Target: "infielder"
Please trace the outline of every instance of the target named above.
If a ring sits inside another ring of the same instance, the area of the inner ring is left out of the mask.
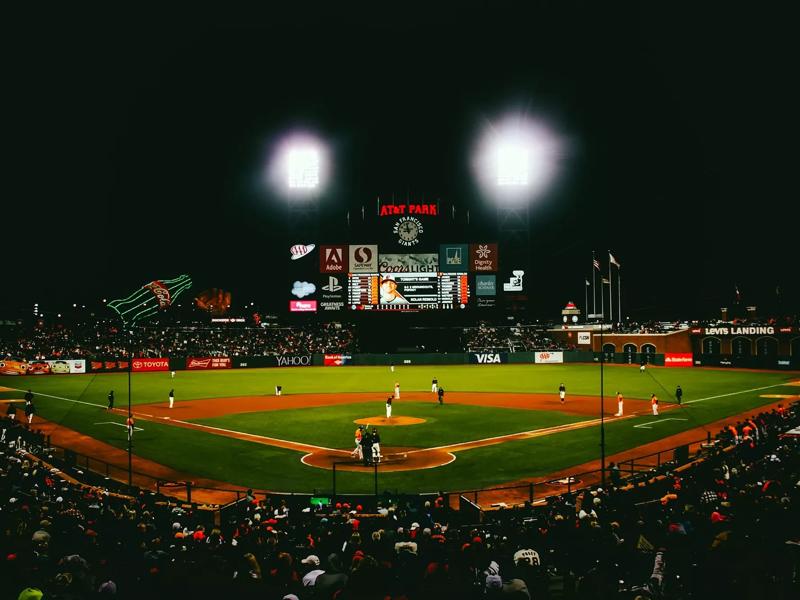
[[[133,436],[135,422],[132,414],[129,414],[126,420],[127,433],[128,437],[128,441],[131,441]]]
[[[623,416],[623,395],[618,391],[616,395],[618,406],[618,410],[616,414],[613,416],[619,417]]]
[[[562,382],[558,388],[560,401],[563,404],[565,402],[566,390],[565,386]]]
[[[174,400],[174,389],[171,389],[169,393],[169,408],[171,409],[173,408]]]
[[[434,377],[432,380],[432,385],[431,390],[433,393],[437,393],[438,389],[438,378]]]
[[[394,388],[394,398],[399,400],[400,398],[400,386],[399,382],[396,382]]]
[[[392,415],[392,402],[393,398],[390,394],[386,400],[386,419],[390,419]]]
[[[658,399],[655,394],[651,394],[651,399],[652,411],[654,416],[658,416],[659,415],[658,410]]]

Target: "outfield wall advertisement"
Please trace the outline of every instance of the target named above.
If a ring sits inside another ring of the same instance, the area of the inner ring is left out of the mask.
[[[132,369],[134,372],[155,371],[165,371],[169,370],[169,358],[134,358],[132,362]]]
[[[541,351],[535,353],[535,363],[540,364],[555,364],[564,362],[563,352],[549,351]]]
[[[227,357],[191,357],[186,359],[186,368],[190,370],[227,369],[232,368],[231,358]]]

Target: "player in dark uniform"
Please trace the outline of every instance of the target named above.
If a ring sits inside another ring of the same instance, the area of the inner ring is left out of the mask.
[[[25,412],[28,424],[30,425],[32,422],[33,416],[35,413],[35,407],[32,401],[27,399],[27,393],[26,395]],[[31,398],[33,396],[31,393]]]
[[[372,455],[373,435],[369,428],[366,428],[363,433],[361,444],[363,452],[363,462],[365,466],[371,465],[372,459]]]

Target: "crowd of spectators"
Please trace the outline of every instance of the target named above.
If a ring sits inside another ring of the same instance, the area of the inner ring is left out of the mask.
[[[22,357],[28,360],[41,359],[112,357],[125,357],[130,346],[138,356],[156,357],[213,356],[258,356],[306,353],[344,352],[351,353],[358,350],[354,327],[348,324],[330,323],[290,327],[219,326],[197,323],[186,325],[150,325],[133,327],[131,337],[115,323],[99,320],[90,323],[68,327],[62,325],[4,328],[0,340],[0,356]]]
[[[256,498],[252,493],[218,520],[190,505],[159,503],[157,495],[143,491],[128,498],[71,482],[7,436],[0,452],[0,595],[4,598],[51,599],[217,597],[304,600],[484,598],[494,599],[615,598],[791,598],[800,591],[800,522],[795,518],[800,502],[800,438],[780,435],[800,423],[800,407],[762,413],[720,432],[718,448],[683,471],[667,464],[650,483],[631,486],[612,468],[610,486],[549,497],[546,503],[485,512],[481,523],[465,522],[460,512],[451,510],[445,497],[385,499],[366,509],[355,501],[313,507],[275,496]],[[37,454],[37,444],[26,445]]]
[[[563,346],[549,337],[543,327],[530,325],[498,326],[482,323],[475,327],[468,327],[463,329],[462,340],[462,345],[466,352],[485,351],[495,351],[510,352],[566,349]]]

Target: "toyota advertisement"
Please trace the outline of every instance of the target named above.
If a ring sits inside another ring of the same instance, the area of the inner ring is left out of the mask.
[[[134,358],[132,362],[132,371],[136,372],[157,371],[165,371],[169,370],[169,358]]]

